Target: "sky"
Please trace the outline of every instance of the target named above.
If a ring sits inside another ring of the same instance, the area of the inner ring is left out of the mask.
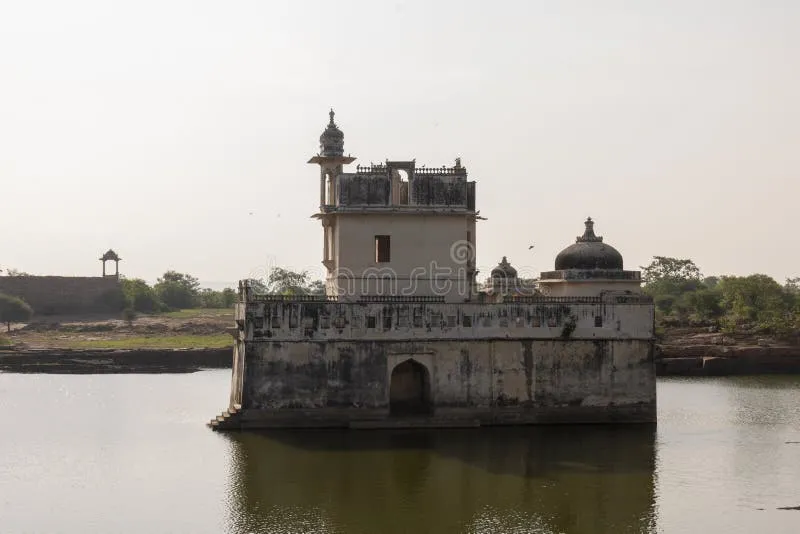
[[[206,1],[0,0],[0,266],[43,275],[94,276],[100,273],[99,255],[111,247],[121,255],[121,273],[152,281],[168,269],[191,273],[210,287],[235,284],[238,279],[263,276],[274,265],[322,276],[322,227],[311,217],[319,205],[319,173],[307,160],[315,154],[332,106],[345,137],[345,149],[363,163],[410,159],[429,166],[451,165],[458,156],[477,185],[477,207],[485,218],[477,230],[478,264],[484,276],[505,254],[524,276],[552,269],[555,255],[581,234],[586,216],[596,220],[595,231],[622,253],[627,269],[636,269],[656,255],[693,259],[705,275],[766,273],[780,281],[800,274],[800,250],[796,236],[800,159],[800,2],[789,0],[484,1]]]

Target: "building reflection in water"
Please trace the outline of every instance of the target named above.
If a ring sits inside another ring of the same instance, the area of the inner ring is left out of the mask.
[[[654,477],[655,427],[584,427],[540,427],[437,431],[403,431],[234,433],[227,437],[231,441],[230,532],[320,533],[339,532],[351,534],[403,532],[426,533],[472,532],[491,533],[655,533]]]

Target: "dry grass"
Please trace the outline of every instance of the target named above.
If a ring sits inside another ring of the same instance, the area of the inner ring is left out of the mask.
[[[198,308],[196,309],[187,309],[164,313],[153,317],[164,317],[176,319],[210,318],[216,318],[220,319],[229,317],[232,322],[234,313],[232,307],[231,309],[225,308],[221,309],[207,308],[209,309]]]
[[[129,337],[117,339],[94,339],[88,340],[84,339],[64,340],[59,346],[65,348],[90,349],[136,349],[140,348],[157,349],[202,348],[224,348],[233,346],[233,338],[227,334],[214,334],[212,335],[187,335],[165,336]]]

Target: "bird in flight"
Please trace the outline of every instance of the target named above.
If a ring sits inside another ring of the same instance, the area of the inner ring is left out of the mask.
[[[528,250],[533,249],[534,247],[534,245],[530,245],[528,248]]]

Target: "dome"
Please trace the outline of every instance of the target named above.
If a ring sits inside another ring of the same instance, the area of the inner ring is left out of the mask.
[[[327,127],[320,137],[320,155],[328,157],[335,156],[343,156],[343,148],[344,136],[342,131],[337,126],[334,121],[334,112],[331,108],[329,115],[330,117],[330,121]]]
[[[576,243],[562,250],[555,259],[555,270],[567,270],[571,269],[588,270],[600,269],[623,270],[623,259],[621,254],[613,247],[602,242],[602,238],[595,235],[593,229],[594,222],[589,217],[585,223],[586,228],[584,234],[576,239]]]
[[[113,249],[109,249],[108,251],[103,254],[101,258],[98,258],[102,261],[121,261],[121,259]]]
[[[517,270],[511,266],[506,257],[504,256],[498,266],[491,270],[491,278],[501,278],[512,279],[517,277]]]

